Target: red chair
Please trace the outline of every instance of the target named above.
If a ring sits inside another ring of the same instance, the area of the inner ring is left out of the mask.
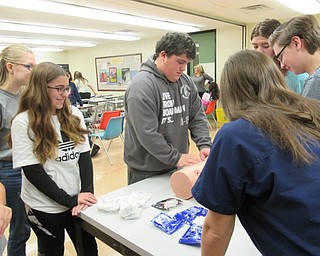
[[[113,117],[117,117],[121,115],[121,110],[116,110],[114,111],[107,111],[102,114],[101,120],[99,124],[95,124],[93,125],[94,129],[105,130],[108,124],[110,119]]]
[[[205,109],[205,113],[208,117],[208,115],[211,115],[215,123],[215,127],[218,127],[218,125],[214,115],[215,108],[216,106],[217,100],[213,100],[211,101],[210,101],[208,106],[206,110]],[[208,126],[211,128],[212,131],[213,129],[207,117]]]

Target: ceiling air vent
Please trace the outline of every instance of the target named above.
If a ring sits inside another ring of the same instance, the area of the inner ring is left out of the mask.
[[[271,8],[263,4],[256,4],[258,5],[253,5],[240,8],[241,10],[248,11],[257,11],[270,10]]]

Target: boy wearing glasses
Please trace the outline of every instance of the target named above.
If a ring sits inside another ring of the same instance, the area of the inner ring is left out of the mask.
[[[302,16],[296,17],[280,25],[269,38],[270,43],[276,55],[277,60],[280,61],[282,69],[284,67],[296,74],[301,74],[305,72],[309,74],[309,78],[305,82],[301,95],[303,96],[316,99],[320,99],[320,27],[315,17],[311,15],[304,15]]]
[[[266,19],[256,24],[256,25],[251,34],[251,43],[254,49],[263,53],[264,54],[269,56],[274,59],[275,62],[283,74],[288,85],[292,90],[299,94],[301,94],[302,89],[305,81],[308,76],[306,73],[302,74],[296,75],[285,67],[281,68],[281,62],[279,59],[282,55],[282,51],[279,52],[276,57],[274,50],[269,43],[269,37],[277,27],[281,25],[280,21],[273,19]]]

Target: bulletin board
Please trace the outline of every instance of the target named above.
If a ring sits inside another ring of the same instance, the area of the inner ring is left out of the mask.
[[[142,53],[136,53],[138,54],[120,55],[116,56],[100,57],[95,58],[96,73],[97,81],[97,87],[99,91],[107,91],[111,90],[121,91],[126,90],[130,82],[133,78],[138,72],[140,68],[142,60]]]

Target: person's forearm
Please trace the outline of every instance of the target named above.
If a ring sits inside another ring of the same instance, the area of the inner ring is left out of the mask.
[[[4,185],[1,183],[0,184],[0,205],[6,205],[6,193]]]
[[[226,236],[223,237],[213,233],[209,228],[207,228],[203,227],[202,237],[201,248],[201,255],[204,256],[221,256],[225,255],[230,239],[230,237],[226,237]]]
[[[89,85],[90,89],[92,90],[94,94],[97,94],[95,90],[92,85]]]
[[[81,180],[81,192],[89,192],[94,193],[93,182],[93,169],[92,162],[90,154],[90,151],[82,153],[81,152],[79,159],[80,178]]]
[[[235,220],[235,215],[223,215],[209,210],[206,217],[203,225],[202,238],[201,246],[202,256],[221,256],[225,255],[229,243],[233,232]]]
[[[67,207],[72,207],[76,205],[78,200],[78,195],[71,196],[64,191],[64,190],[59,188],[57,184],[51,179],[40,164],[33,164],[35,165],[25,166],[22,169],[26,177],[32,185],[33,185],[41,192],[56,202]]]

